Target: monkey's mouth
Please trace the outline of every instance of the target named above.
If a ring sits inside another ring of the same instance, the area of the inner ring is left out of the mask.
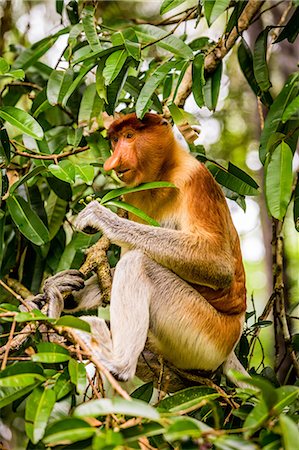
[[[132,170],[128,168],[129,169],[125,169],[119,170],[118,169],[117,174],[119,178],[122,178]]]

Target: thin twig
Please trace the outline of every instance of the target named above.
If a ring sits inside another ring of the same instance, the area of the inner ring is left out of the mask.
[[[115,391],[122,397],[127,400],[132,400],[128,393],[124,390],[105,366],[96,358],[92,355],[89,355],[89,359],[96,367],[107,379]],[[77,336],[71,329],[67,329],[63,327],[63,330],[71,340],[75,343],[79,344],[81,348],[86,354],[90,354],[90,350],[80,337]],[[60,332],[61,327],[57,327],[57,331]]]
[[[81,147],[65,152],[59,154],[43,155],[21,151],[17,149],[16,149],[15,145],[13,141],[10,141],[14,147],[15,149],[14,151],[17,155],[26,157],[34,159],[45,160],[49,160],[58,161],[61,159],[80,153],[84,152],[90,149],[90,147],[88,146]]]
[[[14,319],[11,326],[9,338],[6,345],[6,350],[4,354],[2,363],[1,368],[1,370],[4,370],[6,366],[9,353],[10,349],[11,349],[11,345],[13,338],[16,325],[16,323],[15,319]]]
[[[172,35],[180,25],[183,22],[190,16],[191,12],[189,12],[183,17],[182,17],[174,27],[174,28],[161,38],[159,38],[149,43],[142,46],[142,50],[159,42],[168,37]]]
[[[3,280],[0,280],[0,285],[8,292],[12,295],[21,303],[28,309],[29,312],[30,308],[29,307],[20,294],[18,294],[5,283],[4,284]]]

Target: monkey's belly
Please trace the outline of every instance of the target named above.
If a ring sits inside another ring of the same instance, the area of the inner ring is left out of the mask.
[[[148,336],[147,347],[153,352],[160,355],[180,369],[188,369],[215,370],[223,363],[234,348],[239,339],[243,326],[244,314],[233,317],[224,317],[220,327],[211,322],[209,328],[203,326],[201,330],[197,323],[190,323],[189,326],[181,326],[184,324],[176,324],[167,321],[163,323],[163,329],[150,329]]]
[[[158,340],[152,333],[149,333],[147,347],[153,352],[164,357],[164,359],[170,362],[178,368],[183,369],[199,369],[208,371],[211,370],[216,370],[225,360],[232,349],[229,352],[219,348],[206,338],[201,335],[197,337],[196,342],[190,340],[190,341],[179,337],[171,342],[167,339],[162,339]]]

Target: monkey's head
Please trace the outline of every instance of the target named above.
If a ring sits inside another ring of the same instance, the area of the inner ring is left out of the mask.
[[[114,169],[123,182],[130,186],[136,186],[141,183],[159,180],[165,162],[169,159],[170,153],[174,146],[174,139],[171,127],[169,123],[159,115],[149,113],[145,115],[143,119],[138,119],[135,113],[125,115],[114,121],[110,126],[108,130],[108,136],[111,141],[113,153],[106,161],[103,168],[107,171]]]

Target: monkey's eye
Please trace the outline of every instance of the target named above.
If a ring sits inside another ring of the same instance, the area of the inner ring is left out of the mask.
[[[126,139],[127,138],[129,139],[133,137],[133,133],[127,133],[126,135]]]
[[[112,137],[114,138],[112,139],[114,143],[117,143],[118,141],[118,137],[114,136],[116,137]]]

